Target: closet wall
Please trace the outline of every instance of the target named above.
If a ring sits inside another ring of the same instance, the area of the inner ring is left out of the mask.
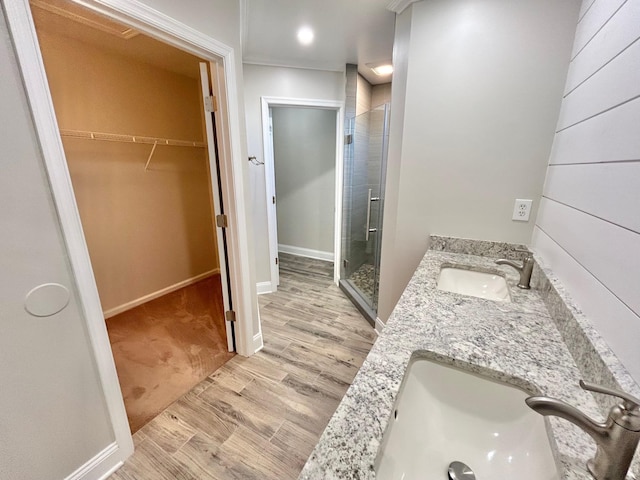
[[[62,138],[99,292],[106,317],[219,270],[212,219],[212,210],[206,152],[204,148],[157,146],[148,171],[144,167],[151,150],[151,145]],[[60,128],[197,141],[204,141],[203,125],[197,65],[192,78],[153,66],[40,28],[38,33],[58,121]]]

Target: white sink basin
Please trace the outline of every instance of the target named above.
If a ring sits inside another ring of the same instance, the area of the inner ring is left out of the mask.
[[[471,468],[478,480],[516,479],[523,480],[558,480],[560,476],[550,448],[543,417],[529,408],[523,400],[530,395],[519,389],[425,359],[417,359],[411,363],[405,375],[395,408],[376,459],[376,480],[447,480],[448,466],[454,461],[462,462]]]
[[[452,267],[443,267],[438,278],[437,289],[492,300],[507,302],[511,301],[509,290],[504,277],[494,274],[475,271]]]

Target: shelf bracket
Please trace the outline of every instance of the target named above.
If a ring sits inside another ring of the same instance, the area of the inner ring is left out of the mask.
[[[154,154],[155,150],[157,146],[157,141],[155,141],[152,148],[144,169],[146,172],[148,169],[148,167]]]

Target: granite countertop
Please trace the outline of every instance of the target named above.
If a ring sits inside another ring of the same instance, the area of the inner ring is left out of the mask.
[[[375,479],[374,463],[406,369],[413,355],[424,356],[521,387],[533,394],[543,394],[564,400],[596,420],[603,420],[602,411],[592,395],[579,388],[580,372],[537,291],[517,289],[518,274],[512,267],[495,265],[495,258],[429,250],[418,267],[386,326],[376,342],[300,474],[300,479]],[[436,290],[437,275],[444,264],[466,266],[503,275],[509,284],[512,302],[498,302]],[[585,466],[586,461],[595,454],[595,444],[587,434],[568,422],[554,417],[546,417],[552,437],[552,448],[557,461],[563,466],[563,480],[592,479]]]

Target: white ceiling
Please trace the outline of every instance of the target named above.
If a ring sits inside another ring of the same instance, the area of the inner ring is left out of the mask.
[[[243,43],[243,61],[249,63],[339,71],[343,71],[347,63],[357,64],[359,72],[373,84],[385,83],[391,80],[390,76],[379,77],[366,67],[367,63],[391,62],[394,36],[395,13],[386,9],[390,0],[244,0]],[[307,25],[315,31],[315,41],[306,47],[299,44],[296,38],[297,30],[303,25]]]
[[[374,85],[391,81],[391,75],[377,77],[366,64],[391,63],[394,35],[395,13],[387,9],[390,0],[241,0],[243,5],[243,61],[250,63],[338,71],[344,71],[346,63],[358,64],[358,71]],[[110,27],[117,25],[65,0],[32,0],[34,20],[38,29],[54,32],[182,74],[196,78],[198,59],[184,52],[140,34],[127,38],[109,33],[100,24]],[[314,42],[306,47],[299,44],[296,37],[297,31],[301,25],[311,26],[315,34]],[[52,13],[55,9],[73,14],[69,16]],[[40,8],[40,5],[50,6],[53,10]]]

